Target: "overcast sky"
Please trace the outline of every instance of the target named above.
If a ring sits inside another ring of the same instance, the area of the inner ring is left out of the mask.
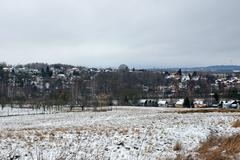
[[[62,63],[86,66],[91,67],[116,67],[120,64],[124,63],[132,67],[182,67],[203,66],[219,64],[240,64],[240,0],[234,0],[9,0],[0,0],[0,60],[12,64],[35,62]]]

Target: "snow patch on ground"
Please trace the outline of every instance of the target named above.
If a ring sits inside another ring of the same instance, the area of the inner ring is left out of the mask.
[[[240,118],[240,113],[201,113],[179,114],[174,111],[179,109],[169,108],[154,108],[132,107],[115,107],[112,111],[104,112],[75,112],[52,114],[29,115],[6,117],[0,117],[0,159],[10,159],[11,157],[22,160],[30,160],[39,158],[52,160],[59,159],[121,159],[125,160],[144,159],[164,159],[168,158],[173,159],[178,153],[189,153],[198,147],[200,142],[206,139],[209,134],[227,135],[231,135],[235,133],[240,133],[239,129],[231,127],[233,121]],[[182,146],[182,151],[174,151],[173,148],[178,141]]]

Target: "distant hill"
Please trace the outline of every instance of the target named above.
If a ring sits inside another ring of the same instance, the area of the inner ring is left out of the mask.
[[[187,72],[199,71],[204,72],[210,72],[223,73],[240,72],[240,66],[236,65],[213,65],[215,66],[200,67],[186,68],[182,68],[181,67],[182,71]],[[148,70],[157,71],[170,71],[170,72],[179,70],[179,68],[163,68],[165,69],[161,68],[163,69],[150,69]]]
[[[234,65],[216,65],[214,66],[202,67],[188,68],[184,68],[183,71],[199,71],[214,72],[219,72],[223,73],[228,72],[226,73],[233,72],[240,72],[240,66]]]

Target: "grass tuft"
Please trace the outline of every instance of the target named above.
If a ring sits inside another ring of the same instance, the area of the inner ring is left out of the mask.
[[[240,120],[238,120],[234,122],[233,123],[232,127],[237,128],[239,128],[240,126]]]
[[[225,160],[234,158],[236,155],[236,154],[240,153],[240,135],[235,135],[228,137],[219,137],[212,135],[210,135],[206,141],[202,143],[199,149],[198,150],[199,155],[201,159],[210,160]]]
[[[177,142],[173,148],[174,151],[179,151],[183,148],[182,147],[181,143]]]

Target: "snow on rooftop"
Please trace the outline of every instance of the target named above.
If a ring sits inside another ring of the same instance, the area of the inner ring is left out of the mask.
[[[179,99],[176,103],[176,105],[183,105],[184,101],[184,99]]]

